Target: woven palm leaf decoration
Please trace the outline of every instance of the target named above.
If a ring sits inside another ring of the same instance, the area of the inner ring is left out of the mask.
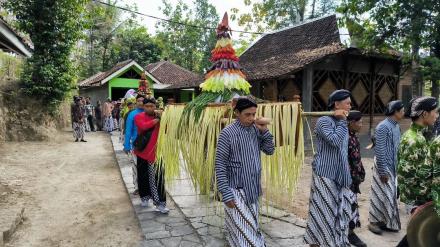
[[[177,178],[183,172],[189,176],[197,190],[202,194],[217,195],[215,183],[215,154],[218,137],[222,128],[234,121],[232,108],[230,103],[232,98],[236,96],[249,95],[250,86],[240,68],[230,37],[230,28],[228,24],[227,13],[217,28],[217,44],[213,51],[211,60],[213,64],[206,74],[205,81],[200,86],[202,93],[191,102],[185,105],[168,105],[163,113],[157,148],[157,158],[166,168],[167,181]],[[262,155],[263,187],[268,201],[275,201],[280,198],[279,195],[293,195],[304,158],[304,150],[303,127],[301,117],[301,104],[297,102],[287,102],[283,103],[263,103],[258,105],[257,116],[272,118],[272,122],[268,127],[274,137],[276,148],[274,155],[270,156]]]

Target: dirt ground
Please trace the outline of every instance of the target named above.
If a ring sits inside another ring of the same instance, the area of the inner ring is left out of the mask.
[[[62,246],[138,246],[143,238],[138,222],[122,181],[113,152],[109,138],[105,133],[94,133],[86,135],[87,143],[74,143],[71,132],[64,131],[49,142],[3,143],[0,147],[0,186],[1,184],[0,210],[6,210],[23,205],[25,209],[25,219],[6,245],[8,247],[40,246],[45,247]]]
[[[398,233],[384,233],[381,237],[370,232],[367,227],[368,225],[368,218],[369,198],[372,175],[373,158],[362,158],[366,173],[366,177],[365,182],[361,184],[361,193],[359,199],[361,223],[361,228],[357,228],[355,231],[362,240],[369,246],[395,247],[405,234],[408,220],[408,215],[405,213],[403,204],[400,205],[400,214],[402,226],[402,230]],[[287,206],[287,210],[304,219],[307,219],[312,172],[311,165],[311,159],[307,158],[303,167],[298,185],[298,188],[295,199],[291,201],[284,201],[283,204]]]

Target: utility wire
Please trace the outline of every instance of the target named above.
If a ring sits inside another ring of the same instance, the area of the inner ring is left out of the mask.
[[[93,0],[93,1],[101,4],[104,5],[115,8],[132,13],[143,16],[163,21],[180,25],[194,28],[211,30],[215,30],[218,28],[211,27],[194,25],[186,23],[171,20],[142,13],[138,11],[133,10],[123,7],[115,5],[100,1],[101,0]],[[232,30],[230,31],[238,33],[255,34],[260,35],[265,34],[269,34],[272,32],[253,32],[238,30]],[[295,36],[309,36],[306,34],[295,34],[297,35],[292,35]],[[350,34],[343,34],[339,33],[340,36],[350,36]],[[330,26],[330,23],[327,25]]]
[[[123,7],[111,4],[97,0],[92,0],[95,2],[111,7],[120,9],[129,12],[139,15],[163,21],[180,25],[185,26],[202,29],[216,30],[216,28],[203,26],[194,25],[186,23],[171,20],[146,14]],[[243,33],[252,34],[256,34],[260,35],[266,33],[260,32],[253,32],[238,30],[231,30],[232,32]]]

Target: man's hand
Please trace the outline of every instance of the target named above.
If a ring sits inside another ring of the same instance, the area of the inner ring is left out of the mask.
[[[259,121],[257,120],[261,119],[261,117],[257,117],[255,122],[255,126],[259,129],[261,133],[265,132],[268,128],[267,129],[267,124],[263,124],[259,123]]]
[[[231,201],[225,202],[225,205],[229,208],[235,208],[236,204],[235,205],[235,200],[229,200]]]
[[[348,111],[342,110],[335,110],[334,113],[334,115],[337,119],[346,120],[346,119],[348,115]]]
[[[385,175],[382,175],[381,174],[380,179],[382,183],[387,183],[389,179],[389,177]]]

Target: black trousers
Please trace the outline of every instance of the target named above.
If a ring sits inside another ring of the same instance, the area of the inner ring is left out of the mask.
[[[89,121],[90,129],[91,131],[95,131],[95,129],[93,121],[93,117],[94,116],[90,115],[87,117],[88,123]]]
[[[97,131],[102,131],[102,125],[103,127],[102,119],[100,118],[96,118],[96,121]]]
[[[139,197],[144,198],[152,199],[156,205],[161,204],[165,204],[166,200],[165,181],[165,171],[163,166],[158,164],[152,164],[145,160],[137,156],[137,167],[138,185]]]

